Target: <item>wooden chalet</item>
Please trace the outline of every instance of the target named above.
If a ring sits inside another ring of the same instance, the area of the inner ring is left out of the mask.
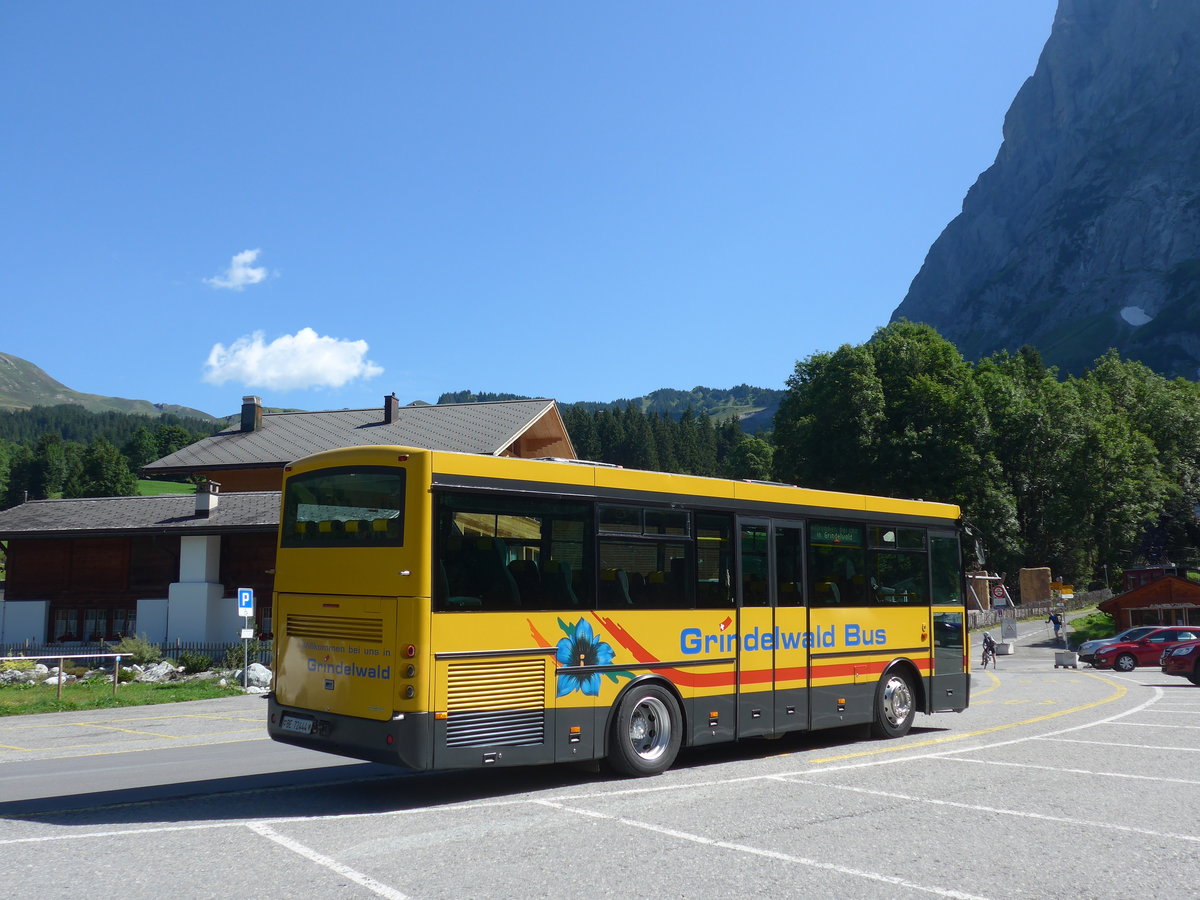
[[[255,589],[257,632],[270,636],[274,560],[283,470],[290,461],[319,451],[357,445],[388,444],[501,456],[577,458],[555,401],[549,399],[441,405],[400,405],[393,394],[385,398],[383,409],[265,413],[259,397],[245,396],[237,424],[146,466],[145,475],[187,475],[204,479],[196,495],[30,501],[0,513],[0,540],[6,541],[8,578],[4,603],[0,603],[0,640],[7,644],[112,640],[124,634],[144,634],[152,641],[214,642],[236,639],[242,624],[234,599],[239,586]]]

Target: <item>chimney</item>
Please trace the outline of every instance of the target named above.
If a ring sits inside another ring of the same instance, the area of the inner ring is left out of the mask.
[[[195,513],[197,518],[209,518],[212,513],[218,506],[219,492],[220,487],[219,483],[206,480],[201,482],[197,485],[196,500],[196,509]]]
[[[394,392],[384,398],[384,424],[390,424],[396,421],[399,410],[399,402]]]
[[[249,395],[243,397],[240,426],[241,432],[250,432],[259,430],[262,425],[262,402],[260,397]]]

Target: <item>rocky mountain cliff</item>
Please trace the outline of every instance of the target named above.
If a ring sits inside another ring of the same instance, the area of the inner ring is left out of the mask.
[[[998,158],[967,193],[961,214],[950,223],[931,248],[908,293],[892,316],[932,324],[970,359],[1029,344],[1039,348],[1045,362],[1078,372],[1111,347],[1164,373],[1196,378],[1200,367],[1200,3],[1193,0],[1060,0],[1052,31],[1034,73],[1021,88],[1007,114]]]

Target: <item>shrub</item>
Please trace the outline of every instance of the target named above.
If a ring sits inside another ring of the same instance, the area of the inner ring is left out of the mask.
[[[186,673],[191,674],[195,674],[207,671],[212,668],[213,661],[211,656],[194,650],[185,650],[180,653],[178,661]]]
[[[159,661],[164,657],[158,645],[150,643],[145,635],[138,636],[125,636],[115,645],[108,645],[107,648],[109,652],[122,654],[122,662],[126,662],[125,656],[129,662],[145,666]]]
[[[6,660],[0,664],[0,671],[7,670],[30,671],[36,666],[36,660],[30,659],[20,659],[18,660]],[[7,655],[15,655],[11,653]]]
[[[243,645],[241,642],[227,645],[222,668],[238,670],[242,669],[245,661],[245,653]],[[248,641],[248,656],[250,664],[259,661],[259,655],[262,648],[259,640],[255,638]]]

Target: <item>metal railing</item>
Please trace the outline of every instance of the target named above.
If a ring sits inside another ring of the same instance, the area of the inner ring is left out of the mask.
[[[45,658],[63,656],[72,656],[80,658],[97,658],[111,656],[118,641],[48,643],[27,640],[19,642],[11,641],[0,644],[0,650],[21,654],[25,658]],[[178,663],[183,653],[190,652],[211,656],[216,664],[221,662],[227,652],[235,648],[240,656],[242,648],[241,642],[232,639],[226,642],[187,642],[178,640],[171,642],[148,642],[162,654],[162,658]],[[272,641],[258,640],[256,649],[251,652],[249,661],[270,665],[272,650]],[[131,653],[122,653],[122,657],[131,657]]]
[[[1070,600],[1034,605],[1018,605],[1001,609],[981,610],[968,610],[968,630],[986,629],[999,626],[1002,614],[1012,609],[1018,622],[1034,619],[1048,620],[1050,613],[1085,609],[1113,595],[1108,591],[1098,591],[1076,596]],[[1063,625],[1065,634],[1067,624],[1065,621]]]
[[[0,657],[0,663],[11,661],[37,661],[47,659],[58,659],[58,672],[56,676],[57,686],[56,697],[61,700],[63,685],[67,676],[65,672],[65,659],[90,659],[110,658],[114,659],[112,680],[113,686],[113,697],[116,699],[120,672],[120,660],[129,654],[102,653],[67,654],[58,653],[49,654]]]

